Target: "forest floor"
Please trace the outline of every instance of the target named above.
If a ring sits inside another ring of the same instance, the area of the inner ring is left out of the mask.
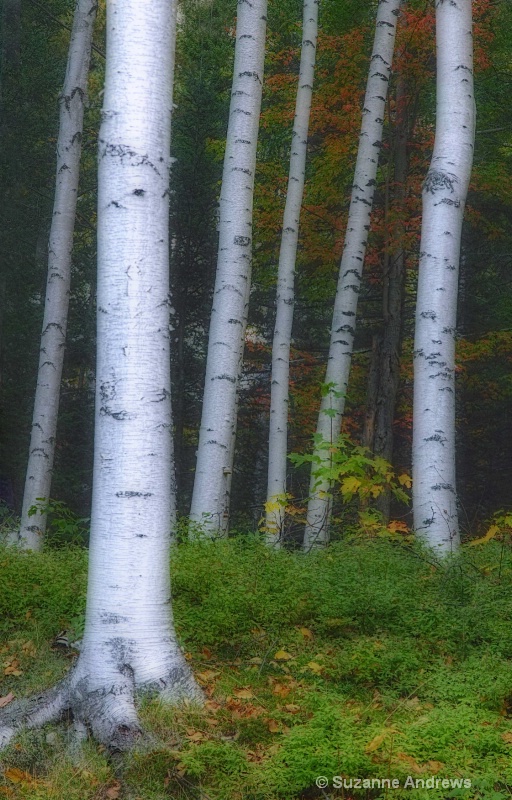
[[[0,767],[0,798],[43,800],[290,800],[294,798],[481,798],[499,800],[512,796],[512,550],[505,541],[464,548],[462,556],[441,566],[415,545],[353,539],[308,556],[286,552],[270,552],[253,538],[239,537],[228,541],[181,544],[173,556],[172,571],[176,624],[186,655],[207,697],[204,709],[171,709],[153,700],[142,705],[140,717],[153,736],[154,746],[115,759],[90,740],[77,756],[65,724],[24,732],[3,752]],[[54,684],[77,657],[72,648],[57,648],[53,640],[63,627],[72,641],[83,625],[87,552],[78,548],[65,548],[32,555],[0,549],[0,704]],[[336,788],[343,779],[347,788]]]

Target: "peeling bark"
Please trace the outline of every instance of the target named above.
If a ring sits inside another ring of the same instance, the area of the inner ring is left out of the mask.
[[[447,553],[458,547],[459,539],[455,468],[455,346],[458,278],[462,225],[474,151],[475,107],[473,87],[472,8],[471,0],[439,0],[436,4],[437,70],[437,114],[435,144],[431,164],[423,185],[423,216],[419,267],[414,356],[413,494],[415,531],[431,546]]]

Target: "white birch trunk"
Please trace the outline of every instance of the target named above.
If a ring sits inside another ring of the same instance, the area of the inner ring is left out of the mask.
[[[303,34],[288,183],[279,260],[276,299],[276,317],[272,353],[271,394],[270,409],[268,479],[267,485],[266,528],[267,542],[275,547],[282,542],[284,530],[287,465],[287,446],[289,387],[289,365],[294,306],[294,282],[301,207],[304,189],[308,134],[314,77],[318,26],[318,9],[320,0],[305,0],[303,15]]]
[[[35,725],[69,708],[77,722],[88,725],[97,739],[110,747],[128,749],[141,733],[134,703],[135,690],[153,690],[170,699],[201,697],[177,643],[172,623],[169,566],[171,498],[171,427],[170,401],[168,223],[172,4],[167,0],[153,0],[149,5],[135,0],[107,0],[107,66],[103,112],[99,140],[98,249],[98,344],[93,493],[89,573],[85,633],[79,659],[72,672],[57,689],[35,702],[36,707],[21,711],[16,705],[0,713],[0,744],[7,742],[19,725]]]
[[[428,544],[445,552],[455,549],[459,542],[455,471],[455,341],[458,279],[462,222],[473,160],[475,121],[475,107],[473,89],[472,0],[438,0],[436,7],[437,69],[437,109],[435,142],[431,165],[423,186],[423,213],[419,268],[414,355],[413,494],[415,530]]]
[[[396,32],[401,0],[379,0],[373,49],[364,103],[361,130],[344,246],[335,301],[325,382],[329,389],[322,398],[317,427],[317,437],[330,447],[339,436],[344,408],[354,341],[357,304],[366,249],[380,152],[385,108],[393,57]],[[310,485],[310,495],[303,547],[307,551],[328,541],[331,504],[331,482],[325,477],[317,478],[314,473],[317,468],[330,466],[329,451],[316,447],[314,453],[319,463],[313,464]]]
[[[57,146],[57,164],[55,196],[48,251],[48,271],[37,383],[19,537],[20,543],[26,549],[40,549],[46,527],[46,512],[29,516],[29,511],[40,497],[49,502],[55,450],[61,379],[65,348],[71,274],[71,265],[82,139],[84,106],[86,98],[93,30],[98,0],[78,0],[75,11],[65,79],[60,102],[60,122]]]
[[[263,77],[267,0],[239,0],[236,33],[235,61],[220,203],[219,245],[217,271],[210,326],[202,416],[190,518],[210,535],[227,532],[236,425],[237,395],[247,318],[251,273],[252,247],[252,215],[254,180]]]

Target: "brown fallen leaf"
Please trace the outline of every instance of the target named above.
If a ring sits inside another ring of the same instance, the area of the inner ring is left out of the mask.
[[[285,697],[291,692],[291,687],[280,683],[275,683],[273,687],[273,694],[280,697]]]
[[[301,709],[299,705],[293,704],[288,704],[284,706],[284,708],[288,713],[295,714],[299,713]]]
[[[201,672],[196,673],[196,678],[202,683],[207,683],[211,681],[221,673],[218,671],[210,670],[206,670]]]
[[[234,696],[240,699],[250,699],[254,698],[254,694],[253,693],[250,689],[246,688],[241,688],[243,689],[235,690],[233,693]]]
[[[501,738],[508,744],[512,744],[512,731],[507,731],[501,735]]]
[[[15,767],[6,767],[4,771],[4,777],[8,779],[11,782],[16,784],[21,783],[34,783],[34,780],[31,774],[20,769]]]
[[[277,733],[280,732],[281,728],[279,724],[276,720],[270,719],[267,724],[268,730],[273,733]]]
[[[109,787],[106,792],[106,797],[109,800],[118,800],[120,793],[121,789],[121,785],[118,781]]]
[[[8,693],[8,694],[2,697],[0,697],[0,708],[3,708],[15,699],[15,695],[11,692]]]

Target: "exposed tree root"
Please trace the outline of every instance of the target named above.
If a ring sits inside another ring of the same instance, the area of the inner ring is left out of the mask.
[[[128,665],[122,665],[107,678],[86,674],[79,660],[71,673],[54,687],[30,698],[17,700],[0,711],[0,750],[4,749],[18,732],[25,728],[34,728],[66,718],[73,721],[75,728],[89,733],[112,752],[123,752],[131,749],[144,736],[136,708],[136,698],[141,695],[158,695],[167,703],[178,703],[185,700],[202,703],[204,699],[187,665],[174,667],[168,674],[157,681],[141,684],[136,683],[133,671]]]

